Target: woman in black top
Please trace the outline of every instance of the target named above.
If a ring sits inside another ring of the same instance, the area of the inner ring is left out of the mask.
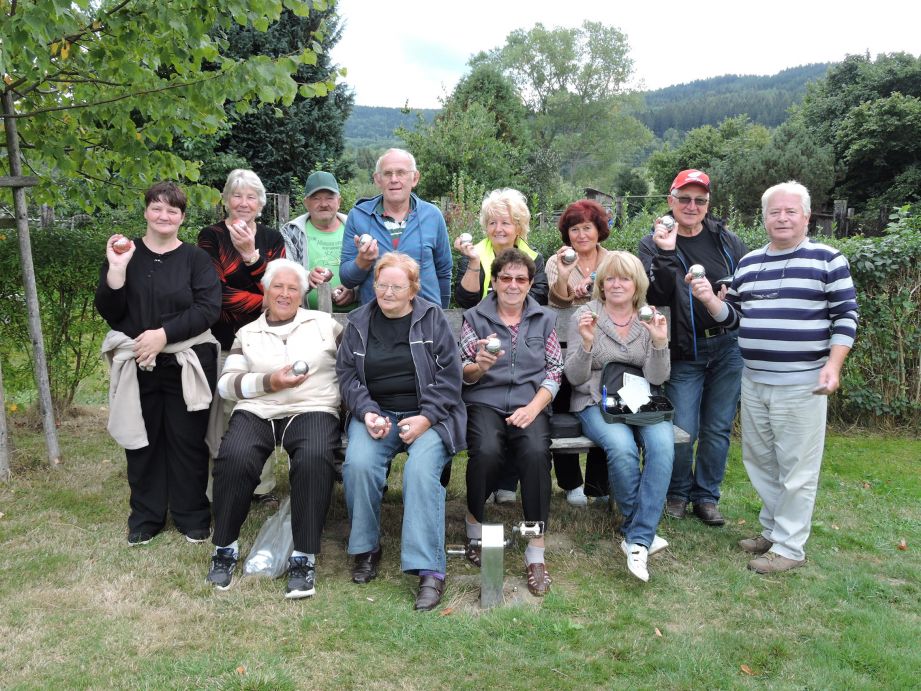
[[[113,330],[106,339],[120,339],[112,349],[114,361],[137,367],[136,382],[122,373],[117,385],[137,388],[141,420],[125,420],[125,410],[112,410],[111,426],[138,424],[146,440],[126,446],[127,471],[130,490],[129,545],[147,544],[164,526],[168,507],[178,530],[194,543],[206,540],[210,533],[210,507],[205,495],[209,454],[204,440],[209,417],[206,402],[204,409],[189,412],[182,379],[183,371],[195,357],[207,382],[202,388],[215,388],[218,345],[208,330],[220,312],[221,288],[209,256],[202,250],[177,238],[184,216],[187,195],[174,183],[162,182],[151,187],[145,195],[147,230],[143,237],[131,241],[118,233],[108,239],[95,300],[96,308]]]

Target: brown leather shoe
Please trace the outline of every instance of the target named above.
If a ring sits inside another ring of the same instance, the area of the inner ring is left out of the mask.
[[[676,519],[682,519],[685,518],[688,501],[681,499],[667,499],[665,513],[670,517]]]
[[[707,525],[712,526],[721,526],[725,524],[725,519],[718,509],[717,505],[713,503],[694,503],[693,510],[694,515]]]
[[[761,555],[769,551],[774,543],[761,535],[759,535],[753,538],[742,539],[738,543],[741,549],[746,552],[756,555]]]
[[[380,545],[373,551],[355,555],[352,571],[352,581],[359,584],[365,584],[376,578],[378,572],[377,568],[382,556],[382,546]]]
[[[427,575],[420,578],[419,588],[414,607],[417,611],[429,611],[433,609],[440,603],[445,587],[445,581],[438,578],[432,575]]]
[[[768,551],[763,555],[748,562],[748,569],[760,574],[768,574],[784,572],[802,566],[806,563],[806,559],[796,560],[784,557],[774,552]]]
[[[542,597],[549,592],[552,581],[544,563],[534,563],[527,566],[527,584],[529,592],[536,597]]]

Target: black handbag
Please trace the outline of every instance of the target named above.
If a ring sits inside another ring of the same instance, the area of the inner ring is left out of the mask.
[[[621,362],[608,362],[602,371],[601,384],[602,388],[600,406],[602,417],[607,423],[620,423],[638,426],[653,425],[673,418],[674,409],[669,399],[665,396],[661,386],[650,384],[651,400],[635,412],[631,411],[616,392],[623,387],[624,373],[642,377],[642,371],[637,367]]]

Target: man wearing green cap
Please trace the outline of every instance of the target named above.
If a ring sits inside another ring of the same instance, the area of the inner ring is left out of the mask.
[[[280,230],[286,244],[286,257],[299,263],[307,269],[310,290],[305,297],[305,306],[317,310],[317,292],[312,289],[321,283],[328,282],[333,290],[333,301],[336,311],[344,311],[355,302],[353,290],[341,286],[339,274],[340,255],[346,215],[339,213],[340,199],[338,183],[331,173],[324,171],[315,171],[307,178],[303,202],[307,212],[286,223]]]

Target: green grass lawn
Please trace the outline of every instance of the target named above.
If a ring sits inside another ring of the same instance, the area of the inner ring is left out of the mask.
[[[787,574],[765,578],[749,572],[736,541],[758,533],[757,502],[734,444],[721,507],[729,522],[722,528],[708,528],[694,519],[663,520],[659,533],[671,543],[668,550],[650,559],[650,583],[643,584],[627,574],[614,534],[615,516],[597,506],[571,509],[557,490],[552,505],[547,560],[554,582],[551,594],[541,602],[526,594],[521,546],[506,551],[506,591],[510,604],[483,613],[478,608],[478,575],[460,558],[450,558],[448,587],[442,607],[431,613],[412,612],[414,581],[399,573],[399,462],[384,504],[384,561],[380,577],[365,587],[351,584],[344,543],[348,528],[341,486],[337,486],[318,563],[317,596],[300,602],[283,600],[284,580],[245,577],[223,594],[204,584],[211,545],[192,545],[170,528],[145,547],[129,548],[125,540],[127,492],[123,454],[106,435],[99,413],[86,412],[60,427],[66,465],[54,471],[45,466],[42,433],[14,427],[13,482],[0,486],[0,688],[289,689],[316,688],[606,688],[706,689],[721,688],[919,688],[921,679],[921,443],[917,439],[854,434],[829,436],[806,566]],[[449,490],[448,541],[462,541],[463,462],[459,461]],[[240,539],[245,553],[268,514],[262,508],[252,512]],[[517,521],[519,506],[490,507],[490,520]]]

